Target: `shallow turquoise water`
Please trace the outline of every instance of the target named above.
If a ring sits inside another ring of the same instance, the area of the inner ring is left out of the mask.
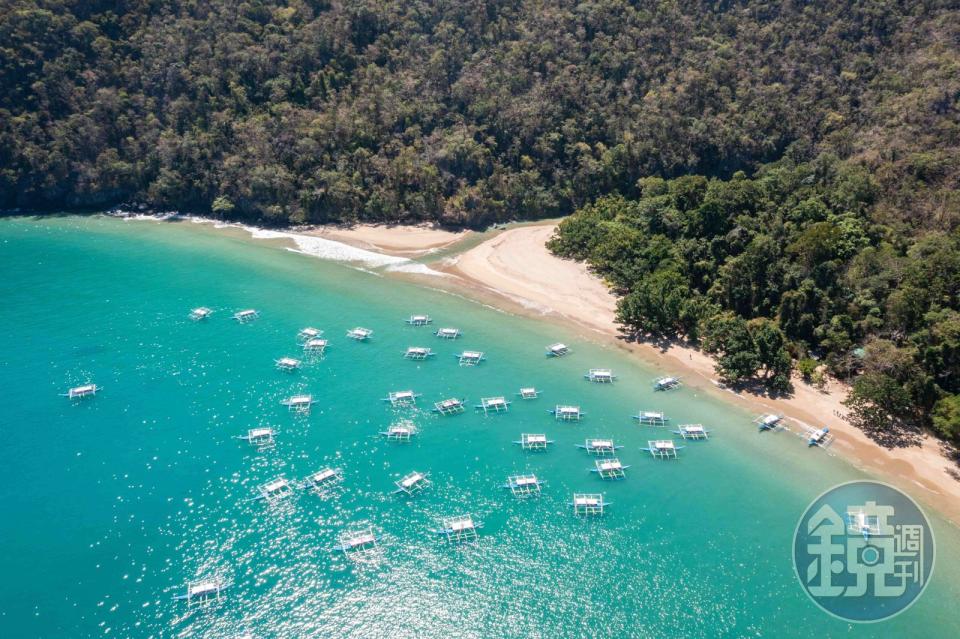
[[[113,218],[65,218],[0,220],[0,360],[5,458],[0,468],[1,637],[239,637],[568,637],[608,635],[710,637],[957,636],[960,631],[960,535],[932,513],[939,549],[933,583],[915,607],[889,622],[856,627],[828,617],[807,599],[793,575],[790,549],[794,525],[807,504],[828,486],[863,475],[787,433],[758,435],[748,413],[695,387],[656,396],[648,388],[657,372],[611,348],[464,300],[187,223],[122,222]],[[638,448],[664,432],[630,423],[639,407],[665,410],[677,423],[702,422],[714,430],[711,442],[690,444],[675,463],[654,461]],[[281,473],[294,480],[328,464],[344,468],[344,488],[326,499],[302,492],[281,508],[250,500],[259,484]],[[512,395],[524,384],[544,389],[541,399],[515,403],[507,415],[438,418],[426,408],[446,396]],[[291,376],[273,369],[276,357],[298,354],[295,333],[306,324],[324,328],[333,345],[326,358]],[[603,482],[587,471],[593,460],[573,445],[600,434],[616,438],[629,476],[623,482]],[[368,523],[384,535],[379,560],[355,564],[330,551],[342,529]],[[441,517],[467,512],[486,524],[477,546],[455,550],[436,542],[427,532]],[[222,604],[197,613],[172,600],[187,581],[217,573],[234,583]],[[539,500],[518,501],[499,487],[509,474],[530,470],[549,482]],[[602,519],[575,519],[567,504],[573,491],[603,492],[614,504]],[[413,469],[431,473],[433,487],[412,501],[390,495],[394,480]],[[413,312],[429,312],[439,325],[460,326],[466,338],[448,343],[402,321]],[[276,450],[260,454],[234,437],[257,425],[272,425],[279,431]],[[390,444],[376,434],[404,415],[421,429],[411,445]],[[408,388],[423,394],[418,411],[394,411],[380,400],[390,391]],[[512,443],[523,432],[545,432],[557,442],[545,453],[525,453]],[[303,389],[320,400],[309,417],[291,415],[279,401]],[[588,416],[577,425],[556,423],[545,409],[567,402],[581,404]],[[93,400],[72,403],[57,394],[90,379],[105,389]],[[610,366],[620,377],[612,387],[588,384],[581,375],[594,366]],[[465,348],[484,350],[489,360],[478,368],[460,369],[451,355]],[[439,355],[421,364],[400,358],[407,345],[430,345]],[[576,352],[558,361],[544,358],[544,345],[558,339],[571,343]],[[375,329],[375,340],[362,345],[343,338],[344,330],[358,324]],[[259,321],[239,326],[229,314],[247,306],[261,310]],[[190,322],[186,312],[201,304],[218,310],[207,323]]]

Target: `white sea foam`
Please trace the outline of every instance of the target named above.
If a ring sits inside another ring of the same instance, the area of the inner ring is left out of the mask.
[[[432,269],[425,265],[405,257],[393,256],[352,246],[348,244],[316,236],[286,231],[277,231],[248,226],[241,226],[255,239],[287,239],[293,241],[297,248],[292,250],[321,259],[362,265],[361,270],[376,269],[436,276],[445,276],[446,274]]]
[[[405,262],[407,263],[388,265],[386,270],[390,271],[410,273],[442,277],[448,277],[448,274],[432,269],[424,264],[412,261]]]
[[[358,262],[370,268],[376,268],[388,266],[395,266],[413,262],[407,258],[391,256],[355,247],[343,243],[314,236],[282,231],[276,231],[251,227],[243,227],[256,239],[288,239],[294,242],[299,252],[323,259],[344,262]]]
[[[121,210],[113,210],[108,214],[130,220],[162,221],[174,219],[188,220],[193,223],[210,224],[216,229],[235,228],[244,230],[250,234],[253,239],[284,239],[292,241],[296,247],[289,250],[322,259],[353,264],[362,270],[385,268],[384,270],[439,276],[447,275],[408,258],[388,255],[356,247],[340,242],[311,235],[287,231],[277,231],[253,226],[170,212],[164,213],[139,213]]]
[[[146,213],[131,211],[124,209],[114,209],[105,214],[109,216],[131,221],[164,221],[181,218],[181,215],[177,212],[151,213]]]

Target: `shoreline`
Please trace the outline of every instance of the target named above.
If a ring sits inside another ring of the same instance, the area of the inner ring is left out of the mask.
[[[955,526],[960,525],[960,482],[947,473],[957,467],[941,453],[939,441],[926,434],[918,447],[884,449],[842,418],[847,409],[841,403],[849,388],[832,378],[822,392],[794,377],[794,394],[787,398],[777,398],[726,388],[717,379],[712,358],[699,350],[674,341],[659,345],[624,341],[614,319],[616,299],[601,279],[590,273],[586,265],[553,256],[544,245],[556,228],[557,220],[512,226],[489,237],[470,231],[452,232],[429,226],[399,227],[375,225],[304,227],[278,231],[193,217],[162,218],[136,215],[138,219],[189,221],[245,231],[254,239],[280,241],[286,249],[375,271],[459,296],[515,314],[578,330],[580,337],[610,345],[684,378],[720,398],[739,399],[752,413],[777,412],[799,426],[828,426],[836,439],[825,453],[843,458],[858,469],[913,493]],[[447,255],[426,265],[415,260],[441,251]],[[468,240],[479,237],[482,241],[474,245]]]
[[[471,230],[455,231],[448,231],[433,225],[423,224],[408,226],[380,224],[359,224],[348,227],[334,226],[312,226],[296,231],[305,235],[343,243],[363,249],[398,257],[418,258],[450,248],[474,234]]]
[[[614,320],[616,299],[599,278],[589,272],[586,265],[552,256],[544,245],[556,228],[555,222],[508,229],[464,252],[446,259],[439,270],[455,277],[458,294],[525,316],[574,326],[588,337],[616,347],[663,368],[665,373],[677,374],[727,398],[736,397],[755,413],[775,412],[784,414],[788,420],[801,426],[828,426],[836,439],[825,452],[842,458],[857,468],[889,483],[909,490],[955,525],[960,525],[960,482],[948,473],[957,467],[941,452],[939,440],[925,434],[919,446],[890,449],[881,447],[842,417],[848,411],[841,402],[849,391],[846,385],[831,378],[823,392],[805,383],[795,373],[793,396],[773,398],[747,391],[735,391],[721,385],[715,372],[713,358],[697,349],[674,341],[660,345],[624,341]],[[429,285],[449,290],[453,282],[432,280]]]
[[[457,232],[447,231],[425,225],[406,227],[396,227],[385,225],[357,225],[351,228],[336,226],[302,226],[277,229],[176,213],[145,214],[122,211],[113,211],[99,214],[127,221],[144,221],[162,223],[187,223],[207,225],[221,232],[246,233],[250,239],[271,242],[287,250],[330,261],[346,264],[367,272],[401,272],[440,277],[446,275],[412,259],[440,250],[444,247],[460,242],[470,231]],[[394,228],[407,228],[401,239],[383,240],[384,236],[393,232]],[[374,245],[374,239],[381,242],[382,246]]]

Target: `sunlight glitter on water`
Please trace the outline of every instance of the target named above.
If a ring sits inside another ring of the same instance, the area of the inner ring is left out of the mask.
[[[797,587],[787,549],[797,518],[810,499],[831,483],[859,475],[841,462],[814,455],[792,437],[758,435],[749,415],[692,385],[672,394],[653,394],[648,383],[659,372],[602,346],[447,295],[376,277],[264,245],[242,244],[203,227],[66,218],[52,221],[5,221],[0,231],[16,239],[0,257],[7,278],[0,286],[9,306],[0,315],[3,354],[0,380],[12,396],[33,398],[6,406],[10,423],[41,425],[8,432],[8,460],[0,469],[5,511],[0,530],[10,549],[2,558],[4,574],[25,575],[16,588],[3,588],[2,636],[271,637],[572,637],[600,635],[714,637],[720,635],[802,636],[846,634],[850,627],[820,614]],[[930,637],[959,622],[937,615],[955,595],[957,533],[937,530],[945,559],[924,602],[883,628],[857,628],[859,637],[922,630]],[[657,462],[639,448],[669,433],[631,422],[638,408],[665,410],[676,421],[709,424],[711,441],[690,443],[677,461]],[[302,489],[275,506],[256,499],[259,485],[281,475],[293,483],[326,466],[343,470],[343,482],[321,496]],[[595,460],[574,445],[606,435],[624,446],[617,456],[631,466],[624,481],[604,482],[588,471]],[[323,328],[332,345],[324,358],[310,359],[293,375],[274,369],[278,356],[298,356],[297,332],[308,324]],[[174,598],[189,581],[215,577],[231,584],[219,605],[192,611]],[[444,517],[468,513],[484,524],[474,545],[454,548],[431,533]],[[358,562],[332,550],[345,530],[367,527],[381,536],[377,554]],[[466,337],[453,344],[402,321],[420,308],[463,328]],[[603,492],[613,505],[603,518],[575,518],[569,503],[574,492]],[[501,487],[509,475],[529,472],[547,481],[539,498],[520,500]],[[393,494],[396,480],[414,470],[429,473],[432,486],[412,498]],[[58,395],[66,386],[95,380],[105,391],[87,402],[71,404]],[[276,446],[263,452],[237,437],[260,425],[276,429]],[[524,432],[545,432],[555,442],[544,453],[525,452],[513,443]],[[508,414],[484,416],[472,410],[480,398],[500,395],[514,401]],[[395,409],[382,401],[389,391],[407,388],[423,393],[415,409]],[[441,418],[429,408],[445,397],[467,397],[466,414]],[[583,422],[559,423],[546,410],[566,401],[584,407]],[[419,431],[408,443],[388,442],[380,432],[405,418]],[[317,400],[309,416],[290,413],[280,400],[307,391]],[[589,384],[582,375],[596,365],[613,366],[620,378],[614,385]],[[431,346],[438,356],[417,364],[402,358],[403,350],[414,343]],[[559,361],[544,358],[544,346],[559,339],[575,345],[574,354]],[[461,369],[452,356],[465,349],[484,350],[487,362]],[[360,322],[376,329],[373,340],[360,344],[342,336]],[[229,318],[235,309],[251,307],[261,310],[261,319],[242,326]],[[201,303],[216,309],[209,321],[191,322],[186,313]],[[520,401],[513,394],[530,383],[545,391],[538,400]],[[45,576],[54,575],[61,587],[51,594]],[[74,274],[74,287],[59,286],[65,273]]]

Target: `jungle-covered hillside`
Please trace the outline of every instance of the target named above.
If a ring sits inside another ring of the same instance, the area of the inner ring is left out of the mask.
[[[879,441],[892,446],[912,443],[923,429],[931,427],[944,438],[960,443],[960,232],[950,223],[939,229],[909,215],[883,214],[881,182],[862,166],[824,154],[804,163],[788,158],[762,167],[752,179],[739,172],[729,180],[692,176],[642,179],[640,197],[606,196],[582,208],[562,222],[549,248],[561,255],[588,261],[620,296],[617,319],[632,338],[683,338],[716,355],[719,376],[733,386],[765,386],[773,392],[790,392],[795,366],[808,383],[820,383],[826,373],[853,382],[847,404],[854,422]]]
[[[0,0],[0,209],[101,208],[124,203],[275,223],[438,220],[446,224],[479,226],[502,220],[562,215],[614,192],[631,199],[649,195],[641,180],[698,175],[725,180],[787,156],[800,163],[828,154],[871,185],[865,214],[899,233],[952,227],[956,222],[958,161],[958,13],[953,2],[876,0],[818,2],[477,0]]]

